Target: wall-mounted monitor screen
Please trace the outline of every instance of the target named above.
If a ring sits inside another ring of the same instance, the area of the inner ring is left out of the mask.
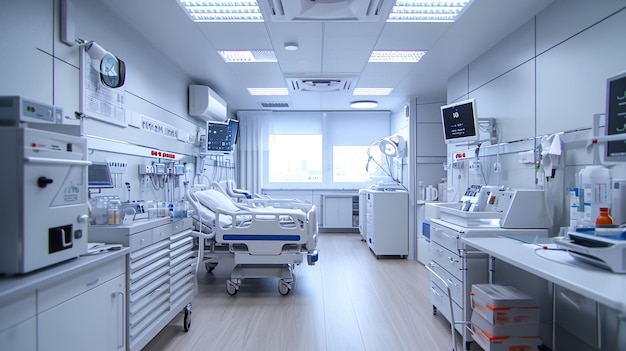
[[[88,166],[88,188],[114,188],[113,184],[109,166],[105,163],[93,163]]]
[[[239,122],[236,120],[231,119],[228,121],[231,131],[231,140],[233,145],[237,143],[238,136],[239,132],[238,133],[239,127],[238,129]]]
[[[205,150],[208,152],[212,152],[229,153],[233,151],[238,131],[238,122],[234,120],[230,120],[222,123],[220,122],[207,122],[206,135],[206,146]]]
[[[612,135],[626,133],[626,71],[607,78],[607,90],[605,134],[609,136]],[[626,161],[626,139],[619,141],[611,141],[606,143],[605,150],[605,161]]]
[[[475,99],[470,99],[443,106],[441,106],[441,113],[445,143],[464,143],[477,141],[479,137],[478,133],[476,113],[475,103]]]

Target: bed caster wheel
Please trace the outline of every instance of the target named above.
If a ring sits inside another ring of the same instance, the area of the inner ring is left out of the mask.
[[[227,291],[229,295],[233,296],[238,292],[239,288],[240,287],[236,284],[230,281],[227,281]]]
[[[278,287],[279,293],[283,296],[285,296],[289,294],[292,288],[290,284],[280,279]]]
[[[205,268],[208,273],[210,273],[214,270],[217,265],[217,263],[215,262],[205,262]]]
[[[184,312],[183,327],[185,332],[188,332],[191,326],[191,306],[187,306],[186,308],[185,306]]]

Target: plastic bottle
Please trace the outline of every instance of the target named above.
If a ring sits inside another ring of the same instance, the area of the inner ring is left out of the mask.
[[[610,208],[611,204],[611,177],[609,169],[600,165],[590,165],[581,170],[579,175],[582,192],[583,216],[582,221],[582,225],[587,226],[593,226],[594,220],[599,214],[599,209],[602,207]]]
[[[109,201],[108,210],[108,224],[111,225],[116,225],[120,224],[120,202],[118,201]]]
[[[425,189],[423,181],[418,181],[418,200],[425,200]]]
[[[447,178],[443,177],[442,179],[441,177],[441,182],[437,184],[438,189],[439,201],[442,202],[447,202]]]
[[[611,216],[609,214],[609,209],[606,207],[601,207],[599,210],[599,214],[596,219],[595,222],[596,226],[611,225],[613,224],[613,220]]]
[[[156,219],[158,216],[158,206],[156,202],[157,201],[152,201],[147,204],[148,219]]]
[[[106,198],[102,197],[98,197],[94,199],[94,203],[92,211],[94,218],[94,224],[99,225],[104,225],[108,224],[108,202]]]
[[[168,204],[164,202],[160,202],[159,204],[158,211],[158,217],[168,217],[169,215],[169,206]]]

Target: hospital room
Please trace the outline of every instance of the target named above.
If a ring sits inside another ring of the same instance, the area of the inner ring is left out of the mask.
[[[424,350],[433,351],[626,351],[626,59],[626,2],[622,0],[469,0],[447,1],[361,0],[137,0],[25,0],[0,3],[0,139],[8,169],[2,173],[0,195],[7,200],[0,215],[0,350],[40,351],[287,350],[332,351]]]

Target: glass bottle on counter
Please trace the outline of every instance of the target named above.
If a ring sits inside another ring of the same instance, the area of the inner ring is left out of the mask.
[[[609,209],[606,207],[601,207],[599,210],[600,212],[595,221],[596,226],[602,226],[611,225],[613,224],[613,220],[609,213]]]

